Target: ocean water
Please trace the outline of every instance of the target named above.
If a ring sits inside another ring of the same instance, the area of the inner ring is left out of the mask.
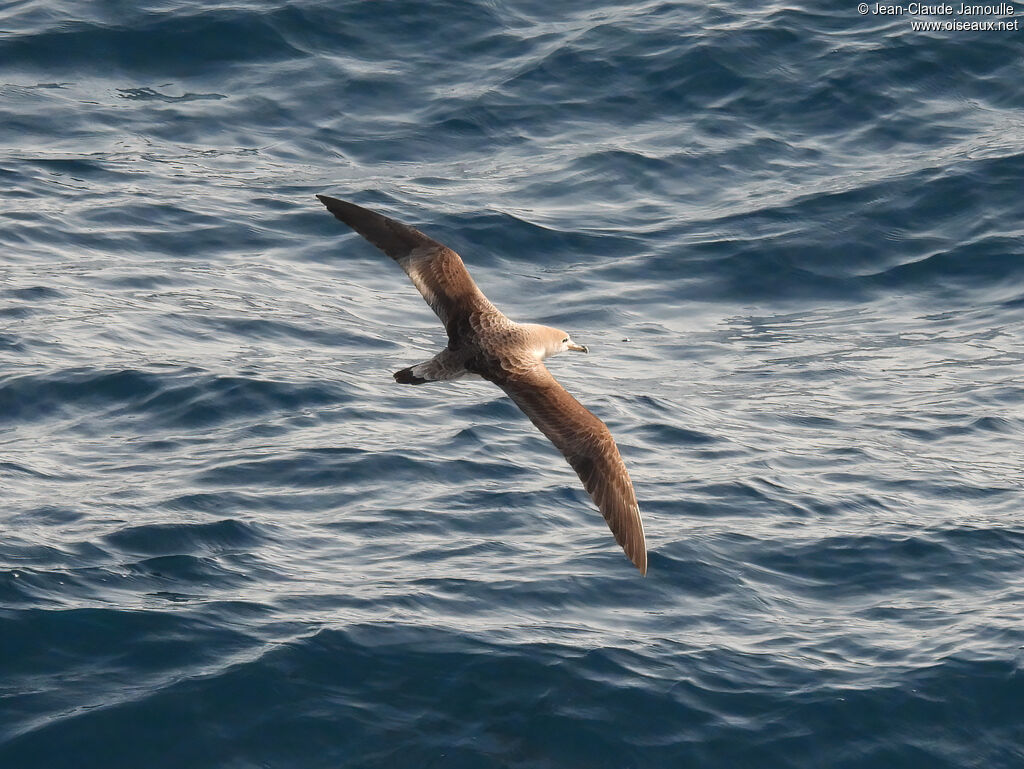
[[[4,769],[448,767],[1007,768],[1024,766],[1024,108],[1022,31],[914,31],[915,17],[859,13],[854,2],[778,4],[501,0],[18,2],[0,5],[0,765]],[[480,286],[508,316],[566,327],[591,353],[550,361],[555,376],[610,425],[632,474],[647,527],[651,570],[643,579],[622,554],[570,468],[498,388],[478,381],[403,388],[389,375],[443,347],[443,329],[397,266],[325,212],[314,193],[339,195],[416,225],[460,252]]]

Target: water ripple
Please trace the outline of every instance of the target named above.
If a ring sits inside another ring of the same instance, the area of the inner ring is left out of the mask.
[[[914,33],[906,19],[857,14],[851,6],[687,6],[656,0],[624,4],[383,0],[372,4],[292,0],[198,6],[173,0],[124,4],[15,2],[0,11],[0,643],[0,767],[45,767],[706,766],[837,767],[1012,767],[1024,763],[1019,723],[1021,656],[1024,341],[1019,44],[1013,33]],[[610,425],[636,484],[650,544],[650,575],[637,578],[564,459],[500,391],[482,381],[402,388],[390,374],[443,348],[444,331],[397,266],[322,212],[312,194],[333,192],[409,222],[460,251],[481,288],[511,317],[567,327],[592,353],[548,362],[564,386]]]

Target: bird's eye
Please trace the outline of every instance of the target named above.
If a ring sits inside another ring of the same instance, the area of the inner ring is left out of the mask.
[[[567,343],[569,342],[569,338],[567,337],[562,340],[562,343]]]

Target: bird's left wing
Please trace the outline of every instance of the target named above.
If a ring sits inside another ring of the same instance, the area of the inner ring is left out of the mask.
[[[450,337],[454,337],[468,322],[468,316],[475,312],[497,312],[477,286],[467,271],[461,258],[456,252],[408,225],[352,203],[324,195],[316,195],[334,216],[349,226],[399,264],[446,327]]]
[[[541,363],[527,371],[496,383],[506,392],[535,425],[562,453],[579,476],[585,488],[604,517],[616,540],[636,567],[645,575],[648,568],[644,529],[630,476],[607,426],[566,391]]]

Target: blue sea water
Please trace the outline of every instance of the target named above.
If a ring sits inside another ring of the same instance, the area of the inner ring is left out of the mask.
[[[444,767],[1005,768],[1024,766],[1024,107],[1022,31],[914,31],[911,17],[859,13],[855,3],[710,3],[499,0],[17,2],[0,5],[0,764],[11,769]],[[643,579],[623,556],[568,465],[496,387],[478,381],[403,388],[389,374],[442,348],[445,332],[397,267],[322,210],[313,193],[332,193],[408,221],[460,251],[481,288],[511,317],[566,327],[592,354],[551,360],[554,375],[610,425],[631,471],[646,522],[651,570]]]

